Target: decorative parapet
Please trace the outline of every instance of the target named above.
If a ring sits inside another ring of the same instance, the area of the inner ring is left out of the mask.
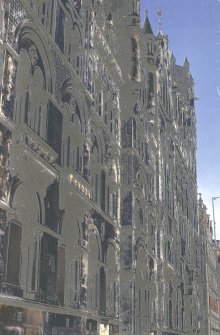
[[[78,174],[74,172],[70,175],[70,177],[69,179],[71,184],[79,191],[83,194],[89,199],[92,199],[92,187]]]
[[[50,165],[54,166],[58,158],[58,155],[45,141],[41,138],[30,128],[26,125],[26,127],[24,135],[24,140],[27,146],[41,158]]]

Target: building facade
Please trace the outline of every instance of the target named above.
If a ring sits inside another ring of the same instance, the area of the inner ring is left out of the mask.
[[[220,305],[220,241],[218,240],[216,241],[217,245],[217,276],[218,292],[218,308]],[[219,320],[219,330],[220,328],[220,318]],[[219,311],[219,316],[220,314],[220,309]]]
[[[102,334],[138,335],[203,334],[201,324],[202,305],[201,284],[202,274],[200,236],[197,201],[196,162],[196,126],[193,83],[187,58],[182,66],[178,66],[168,47],[168,38],[161,32],[154,36],[147,15],[143,28],[140,24],[140,0],[4,0],[0,8],[0,44],[1,111],[0,116],[1,138],[0,265],[1,311],[0,326],[5,334],[51,335]]]
[[[204,203],[200,193],[199,203],[198,201],[199,215],[200,230],[201,242],[202,240],[201,246],[202,274],[202,278],[201,295],[203,299],[203,311],[201,317],[204,333],[211,334],[219,334],[219,323],[220,319],[219,312],[219,290],[218,267],[218,259],[217,254],[218,246],[217,242],[213,238],[213,229],[212,222],[209,217],[207,213],[207,209]]]

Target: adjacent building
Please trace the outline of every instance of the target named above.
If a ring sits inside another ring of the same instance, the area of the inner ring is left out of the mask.
[[[218,240],[216,241],[217,245],[217,277],[218,293],[218,308],[220,305],[220,241]],[[220,319],[219,321],[219,329],[220,327]],[[219,313],[220,315],[220,310]]]
[[[203,300],[203,310],[200,318],[204,333],[207,334],[219,334],[219,323],[220,319],[219,312],[219,286],[218,261],[219,261],[217,257],[218,241],[213,240],[213,228],[212,223],[207,213],[207,209],[202,199],[200,194],[198,205],[199,211],[200,232],[201,240],[201,251],[200,258],[202,262],[201,269],[202,279],[201,292],[201,296]]]
[[[161,33],[154,35],[147,15],[143,28],[140,24],[140,0],[4,0],[0,6],[0,76],[1,80],[0,141],[0,291],[0,330],[6,334],[33,335],[96,335],[132,335],[208,334],[207,328],[203,328],[203,287],[204,269],[197,198],[196,163],[196,124],[193,82],[187,58],[182,66],[176,64],[175,58],[168,48],[168,37]],[[210,299],[216,299],[214,288],[210,293]]]

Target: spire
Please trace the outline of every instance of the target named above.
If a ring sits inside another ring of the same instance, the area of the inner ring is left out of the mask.
[[[190,64],[187,58],[187,56],[184,61],[184,66],[188,66],[188,68]]]
[[[146,9],[145,14],[145,20],[143,28],[143,33],[145,34],[149,34],[153,35],[153,33],[150,22],[148,16],[148,12]]]

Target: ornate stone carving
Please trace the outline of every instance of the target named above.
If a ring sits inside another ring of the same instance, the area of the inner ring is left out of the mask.
[[[75,0],[73,1],[74,7],[77,11],[78,13],[81,9],[82,5],[82,0]]]
[[[39,65],[39,57],[37,49],[35,45],[33,44],[32,44],[28,47],[28,51],[27,49],[29,56],[30,60],[32,67],[32,68],[38,65]]]
[[[13,58],[8,52],[6,52],[5,57],[4,75],[3,78],[2,99],[2,111],[3,113],[8,119],[13,120],[14,105],[15,93],[15,82],[17,70],[17,63]]]

